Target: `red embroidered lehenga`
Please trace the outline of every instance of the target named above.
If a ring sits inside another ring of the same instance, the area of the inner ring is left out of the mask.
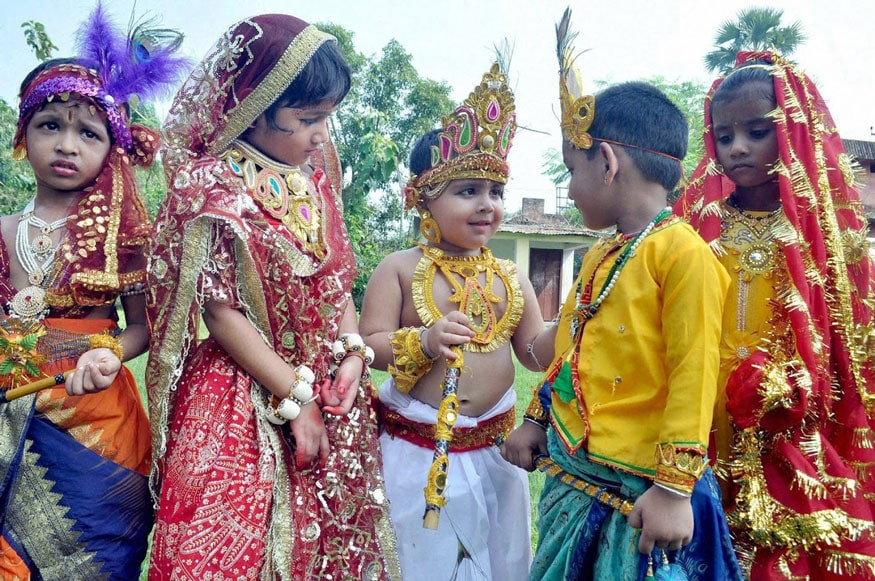
[[[327,376],[331,344],[337,337],[356,267],[341,215],[336,159],[330,146],[312,176],[272,161],[236,138],[279,96],[327,36],[293,17],[269,14],[237,23],[219,42],[179,92],[168,117],[165,165],[171,188],[158,216],[149,266],[149,315],[154,331],[147,376],[160,498],[150,566],[150,578],[238,579],[391,578],[399,574],[381,474],[375,411],[369,386],[363,386],[349,416],[325,419],[331,450],[326,467],[296,470],[290,429],[273,426],[265,417],[271,394],[258,384],[212,339],[198,340],[199,313],[205,299],[220,300],[242,311],[266,342],[291,365],[307,364],[320,380]]]
[[[875,376],[873,267],[866,240],[867,226],[854,182],[853,169],[825,103],[813,83],[793,65],[770,53],[740,53],[738,65],[750,60],[765,62],[773,80],[778,106],[774,113],[779,155],[776,171],[781,208],[771,213],[744,213],[728,199],[736,187],[719,169],[710,119],[710,99],[723,79],[714,83],[705,105],[705,154],[677,208],[708,241],[733,278],[724,315],[721,376],[726,388],[725,405],[715,411],[717,458],[727,480],[727,515],[737,550],[752,579],[875,578],[875,448]]]

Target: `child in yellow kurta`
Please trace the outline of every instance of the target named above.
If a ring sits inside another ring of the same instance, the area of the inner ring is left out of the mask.
[[[568,194],[592,229],[616,227],[617,235],[600,241],[586,254],[575,286],[562,307],[555,345],[555,357],[527,412],[528,420],[503,445],[506,459],[531,470],[533,452],[548,452],[549,460],[539,459],[538,465],[552,464],[539,504],[539,541],[530,579],[640,579],[662,568],[681,570],[691,578],[740,579],[713,475],[707,467],[706,452],[716,392],[721,314],[729,277],[698,235],[665,207],[668,193],[681,178],[680,159],[686,154],[687,124],[682,114],[658,89],[643,83],[625,83],[605,90],[594,97],[575,95],[565,81],[573,72],[567,47],[567,12],[559,31],[563,144],[563,158],[571,174]]]

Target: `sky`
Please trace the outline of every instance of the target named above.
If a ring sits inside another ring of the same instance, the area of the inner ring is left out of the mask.
[[[712,49],[715,34],[722,22],[735,19],[738,11],[755,5],[783,9],[783,25],[799,20],[808,39],[794,52],[794,58],[815,81],[827,101],[842,137],[875,141],[871,128],[875,125],[875,50],[871,41],[875,24],[875,3],[870,0],[775,0],[765,3],[731,0],[619,0],[585,2],[562,0],[320,0],[311,3],[284,0],[138,0],[135,13],[159,15],[165,25],[185,32],[183,51],[198,61],[226,29],[242,18],[261,13],[286,12],[310,22],[334,22],[353,32],[357,51],[374,56],[394,37],[412,56],[412,62],[422,77],[447,82],[453,89],[450,97],[460,103],[478,83],[494,59],[494,46],[507,39],[514,48],[509,77],[515,97],[519,125],[536,131],[519,130],[510,154],[511,177],[506,189],[506,206],[509,211],[519,210],[523,197],[544,197],[547,211],[554,211],[555,187],[542,173],[543,154],[550,148],[559,148],[557,60],[555,54],[555,25],[567,5],[572,7],[572,25],[579,33],[575,47],[584,52],[577,60],[587,87],[594,88],[596,81],[617,82],[661,76],[670,81],[694,81],[708,88],[715,77],[703,65],[703,56]],[[24,41],[21,22],[41,21],[59,50],[55,56],[71,55],[75,30],[94,7],[95,0],[39,0],[5,2],[0,23],[0,54],[5,61],[0,79],[0,98],[16,105],[18,84],[38,62]],[[119,25],[126,25],[136,2],[132,0],[113,0],[105,4]]]

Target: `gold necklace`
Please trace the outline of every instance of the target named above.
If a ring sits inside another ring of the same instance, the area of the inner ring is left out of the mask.
[[[231,148],[222,155],[222,159],[226,160],[232,171],[243,179],[246,186],[252,193],[253,198],[268,214],[282,222],[286,227],[304,246],[310,252],[320,260],[325,258],[326,250],[322,234],[322,223],[320,205],[317,197],[311,194],[308,187],[313,181],[297,167],[284,165],[269,159],[255,148],[242,141],[234,141]]]
[[[747,283],[755,276],[770,277],[778,259],[775,231],[784,217],[781,208],[760,215],[752,214],[741,209],[730,196],[725,202],[722,220],[720,242],[724,248],[738,255],[737,269],[742,280]]]
[[[513,269],[505,269],[486,247],[481,248],[481,254],[474,256],[447,256],[441,249],[420,244],[423,254],[414,271],[412,283],[413,302],[423,323],[429,327],[444,316],[434,301],[433,287],[436,274],[439,270],[454,289],[448,301],[459,304],[459,311],[465,314],[475,335],[471,342],[464,346],[465,350],[475,352],[492,352],[509,340],[520,321],[524,305],[520,285]],[[502,317],[498,318],[494,307],[503,301],[492,291],[495,275],[502,281],[507,292],[507,307]],[[485,285],[481,284],[478,277],[485,273]]]

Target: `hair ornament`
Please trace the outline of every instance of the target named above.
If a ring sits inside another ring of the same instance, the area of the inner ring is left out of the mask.
[[[39,73],[22,92],[19,119],[19,131],[21,138],[32,113],[43,103],[57,98],[67,102],[71,93],[89,98],[105,112],[116,143],[127,152],[133,151],[134,146],[125,105],[162,96],[172,90],[189,68],[189,60],[177,53],[184,36],[176,30],[157,28],[155,18],[135,23],[132,15],[127,33],[123,32],[111,20],[99,1],[97,6],[77,32],[78,64],[66,64],[50,67]]]
[[[577,149],[589,149],[594,141],[588,131],[593,122],[595,109],[595,96],[584,94],[582,78],[574,62],[574,50],[572,45],[577,36],[577,32],[571,33],[570,28],[571,10],[567,7],[560,21],[556,26],[557,48],[557,55],[559,63],[559,81],[561,120],[561,128],[564,139],[568,141]]]
[[[404,208],[409,210],[418,205],[425,199],[434,199],[441,194],[449,181],[460,179],[487,179],[503,184],[507,183],[509,170],[506,160],[517,127],[514,98],[507,84],[507,76],[501,69],[499,62],[495,62],[479,84],[454,112],[442,118],[442,131],[438,136],[438,144],[431,149],[431,168],[419,175],[412,175],[404,189]]]

